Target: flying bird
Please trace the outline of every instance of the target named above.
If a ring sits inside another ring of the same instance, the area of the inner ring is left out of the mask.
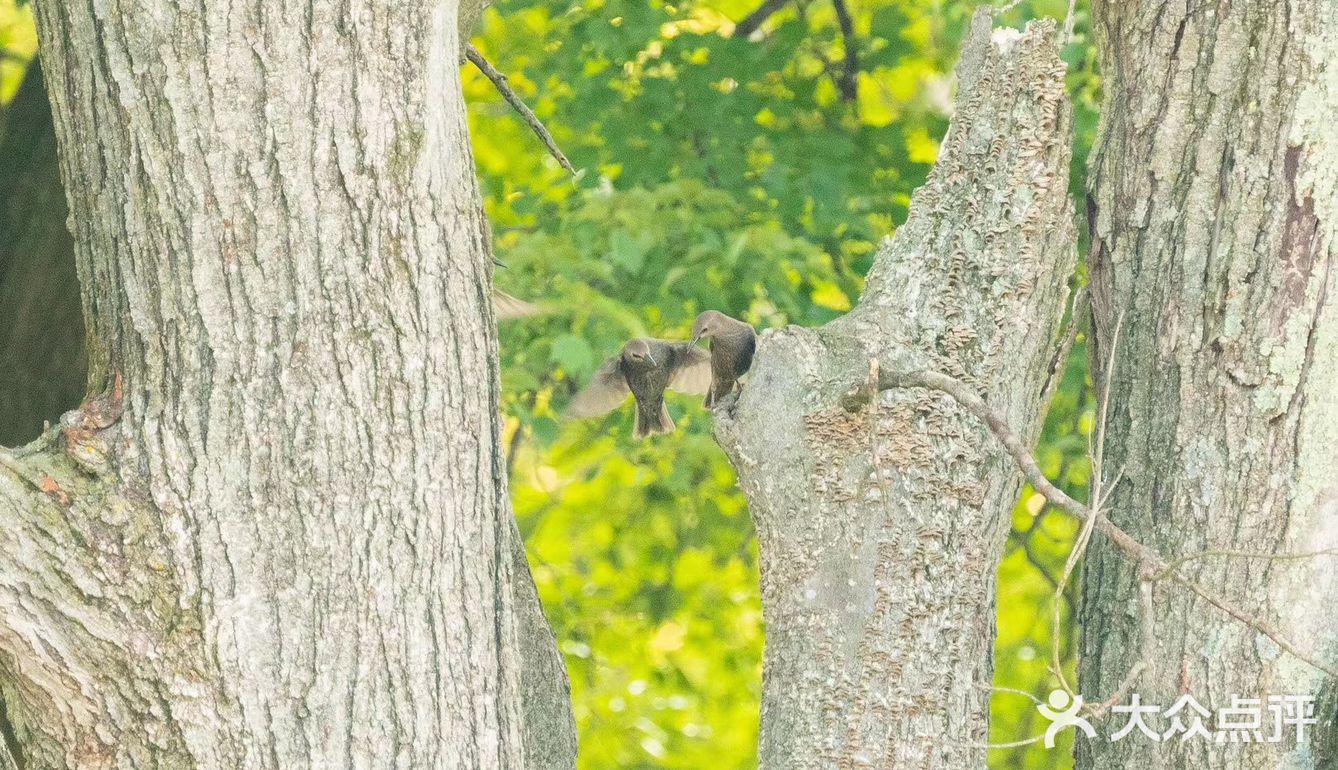
[[[542,310],[537,306],[494,288],[492,288],[492,301],[496,318],[500,321],[512,320],[539,314]]]
[[[710,387],[711,375],[709,354],[690,343],[641,338],[628,341],[620,353],[606,360],[595,373],[592,382],[571,402],[566,415],[573,417],[594,417],[611,411],[623,403],[630,391],[636,401],[635,438],[641,438],[655,434],[672,432],[675,426],[664,402],[665,389],[690,394],[705,394]]]
[[[491,293],[492,302],[496,319],[500,321],[504,321],[537,315],[542,312],[542,308],[499,290],[494,287]],[[506,264],[493,256],[493,263],[498,267],[506,268]]]
[[[692,344],[696,344],[701,339],[711,339],[710,353],[712,381],[705,400],[706,407],[712,408],[734,389],[740,376],[747,372],[751,366],[756,346],[756,333],[752,326],[714,310],[701,312],[694,322]]]

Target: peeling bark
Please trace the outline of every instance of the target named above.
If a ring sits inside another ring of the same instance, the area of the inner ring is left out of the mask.
[[[489,301],[489,244],[473,173],[454,58],[460,46],[453,2],[271,2],[263,8],[156,1],[115,8],[40,2],[36,11],[70,205],[89,341],[90,379],[97,393],[33,446],[0,455],[0,694],[21,767],[572,767],[575,747],[564,672],[529,579],[509,506],[499,437],[495,331]]]
[[[1067,186],[1070,158],[1070,118],[1053,22],[1032,22],[1025,31],[991,30],[989,9],[981,9],[963,46],[956,114],[930,180],[915,194],[909,218],[878,254],[859,305],[844,317],[816,331],[791,327],[762,334],[750,380],[728,415],[718,411],[718,434],[748,495],[760,542],[763,604],[767,624],[760,764],[766,770],[820,768],[984,767],[992,667],[995,578],[1019,485],[1019,474],[988,428],[944,394],[916,388],[851,399],[852,389],[871,376],[871,361],[884,370],[943,372],[970,384],[1030,442],[1040,431],[1039,403],[1075,257],[1075,234]]]
[[[1090,180],[1092,307],[1098,360],[1106,360],[1117,319],[1124,317],[1114,370],[1098,373],[1112,393],[1105,453],[1109,475],[1124,470],[1107,508],[1116,524],[1170,558],[1212,550],[1290,554],[1338,546],[1338,288],[1334,260],[1338,229],[1338,15],[1332,1],[1306,0],[1290,3],[1095,2],[1094,20],[1107,94]],[[1115,551],[1096,542],[1086,565],[1080,683],[1088,699],[1107,698],[1141,655],[1149,667],[1136,686],[1144,702],[1168,706],[1186,692],[1212,707],[1229,707],[1231,696],[1319,695],[1322,713],[1334,684],[1245,625],[1168,585],[1157,586],[1154,649],[1139,648],[1136,576]],[[1290,561],[1213,557],[1187,563],[1184,572],[1272,625],[1309,655],[1338,665],[1338,572],[1331,557]],[[1331,721],[1307,746],[1138,740],[1079,742],[1079,768],[1331,768],[1317,747],[1335,741]]]

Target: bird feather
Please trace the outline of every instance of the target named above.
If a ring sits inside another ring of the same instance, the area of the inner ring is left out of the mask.
[[[693,346],[684,346],[682,355],[668,384],[668,388],[681,393],[699,395],[707,393],[710,388],[712,379],[710,354],[701,348]]]
[[[620,356],[613,356],[606,360],[597,371],[589,385],[576,396],[567,408],[566,414],[570,417],[581,418],[598,416],[608,413],[623,403],[631,391],[619,365]]]

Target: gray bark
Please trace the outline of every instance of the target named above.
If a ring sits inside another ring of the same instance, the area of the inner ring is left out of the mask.
[[[564,673],[539,610],[509,507],[499,436],[495,330],[488,298],[489,243],[473,175],[456,67],[457,9],[454,2],[278,2],[259,7],[155,1],[112,7],[43,2],[36,5],[88,324],[91,396],[39,442],[0,454],[0,688],[5,743],[24,767],[571,767],[575,749]]]
[[[1118,318],[1124,317],[1110,380],[1111,414],[1105,449],[1107,476],[1124,469],[1107,509],[1114,522],[1169,557],[1219,550],[1288,554],[1338,547],[1338,271],[1333,270],[1338,233],[1338,7],[1328,0],[1287,3],[1097,2],[1093,11],[1106,91],[1098,146],[1093,153],[1089,205],[1093,234],[1091,265],[1097,361],[1109,355]],[[1150,666],[1135,686],[1145,702],[1167,707],[1184,692],[1212,707],[1230,706],[1230,696],[1318,695],[1328,718],[1309,746],[1137,740],[1079,743],[1079,768],[1333,768],[1332,688],[1335,684],[1261,635],[1171,584],[1156,585],[1153,647],[1140,646],[1136,577],[1124,559],[1098,541],[1086,565],[1080,683],[1088,700],[1108,697],[1140,657]],[[1290,561],[1216,557],[1188,562],[1184,571],[1274,627],[1310,656],[1338,665],[1338,570],[1332,557]]]
[[[922,389],[890,390],[873,399],[852,397],[876,360],[881,371],[931,369],[964,380],[1032,442],[1040,429],[1039,402],[1075,257],[1074,215],[1066,190],[1070,157],[1069,110],[1053,22],[1034,22],[1022,33],[990,30],[989,11],[980,11],[963,46],[956,114],[929,182],[914,196],[909,219],[880,251],[858,306],[844,317],[816,331],[791,327],[762,334],[751,376],[730,415],[718,410],[718,434],[749,498],[760,544],[763,605],[767,624],[760,760],[761,768],[983,768],[992,670],[995,576],[1019,487],[1019,473],[984,424],[943,394]]]

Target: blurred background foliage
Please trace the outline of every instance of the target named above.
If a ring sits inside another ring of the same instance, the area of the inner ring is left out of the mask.
[[[462,69],[479,175],[495,234],[499,288],[546,306],[548,314],[501,326],[501,362],[513,499],[539,589],[570,669],[583,768],[755,768],[763,636],[757,553],[745,502],[697,397],[672,399],[678,433],[634,443],[629,409],[597,421],[564,422],[560,411],[603,359],[636,334],[685,339],[696,312],[713,307],[762,327],[824,324],[853,305],[880,241],[905,219],[911,193],[925,180],[949,122],[959,39],[976,4],[954,0],[799,0],[765,3],[775,10],[747,37],[734,34],[762,0],[501,0],[487,12],[475,44],[533,107],[581,173],[574,179],[560,169],[487,80],[469,64]],[[1025,488],[1013,513],[1013,532],[1000,571],[992,742],[1015,742],[1044,732],[1032,700],[1053,689],[1051,600],[1076,530],[1074,521]],[[1081,336],[1054,400],[1037,455],[1045,472],[1073,496],[1085,496],[1093,404]],[[1064,51],[1075,108],[1074,190],[1080,191],[1100,93],[1084,2],[1078,3],[1075,41]],[[30,9],[0,0],[0,102],[11,98],[35,49]],[[1049,751],[1036,744],[990,752],[994,768],[1069,768],[1068,743]],[[1064,18],[1065,0],[1029,0],[1003,12],[997,24],[1019,25],[1034,17]],[[1072,676],[1074,587],[1062,601],[1058,656]]]

